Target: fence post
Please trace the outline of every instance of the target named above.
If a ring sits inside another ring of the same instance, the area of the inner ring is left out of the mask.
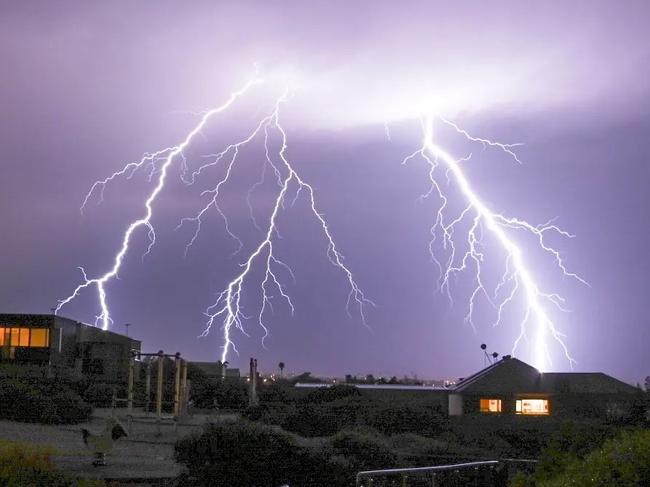
[[[174,394],[174,408],[173,413],[175,417],[178,417],[180,413],[180,392],[182,359],[180,357],[180,352],[175,353],[175,373],[174,377],[175,381]]]
[[[151,357],[149,357],[147,363],[145,386],[146,404],[145,402],[146,412],[147,416],[151,411],[151,372],[152,362]]]
[[[132,414],[133,404],[133,400],[134,394],[133,395],[134,380],[134,368],[135,356],[132,350],[129,353],[129,359],[128,382],[128,392],[127,398],[128,414]]]
[[[157,380],[156,410],[157,417],[160,419],[162,415],[163,389],[163,375],[164,357],[164,353],[161,349],[158,353],[158,356],[157,373],[158,371]]]

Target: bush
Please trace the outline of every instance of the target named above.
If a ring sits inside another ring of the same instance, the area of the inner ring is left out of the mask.
[[[281,426],[287,430],[306,437],[331,436],[345,428],[352,428],[367,426],[388,435],[406,433],[415,433],[427,436],[434,436],[447,429],[448,423],[446,416],[437,406],[417,405],[396,406],[360,395],[357,388],[346,386],[337,386],[341,389],[334,388],[314,391],[310,393],[307,400],[291,404],[274,403],[264,404],[247,409],[244,414],[247,418]]]
[[[358,397],[361,395],[361,391],[357,387],[348,385],[336,385],[329,387],[320,387],[310,392],[303,400],[306,403],[312,404],[317,403],[330,402],[349,397]]]
[[[594,450],[601,447],[606,440],[615,436],[617,432],[616,428],[603,424],[584,424],[568,422],[563,424],[558,432],[552,436],[546,447],[541,453],[535,473],[536,480],[541,481],[552,479],[564,471],[571,462],[582,459]]]
[[[31,382],[12,379],[0,382],[0,418],[17,421],[51,424],[69,424],[82,422],[87,420],[91,413],[91,407],[80,398],[73,390],[66,386],[55,382]]]
[[[181,440],[175,445],[175,455],[176,461],[186,466],[189,472],[185,481],[186,485],[235,487],[238,486],[278,486],[291,481],[291,471],[300,455],[299,449],[292,437],[285,433],[276,431],[270,427],[248,422],[240,422],[226,425],[210,425],[202,435],[189,437]]]
[[[314,440],[306,441],[277,428],[247,421],[235,423],[209,426],[202,434],[186,438],[177,442],[175,448],[175,459],[186,467],[187,471],[180,480],[181,484],[190,487],[256,487],[279,486],[285,484],[296,486],[325,487],[354,485],[355,473],[359,470],[394,466],[398,459],[384,439],[371,432],[361,431],[344,431],[326,440]]]
[[[111,407],[113,398],[117,388],[113,385],[104,383],[92,383],[84,390],[82,395],[84,400],[95,407]]]
[[[330,443],[334,453],[349,458],[355,471],[362,470],[388,468],[396,466],[398,459],[384,438],[370,432],[354,431],[342,431],[330,439]]]
[[[646,430],[631,432],[625,432],[618,437],[607,441],[601,449],[591,453],[583,460],[575,459],[568,463],[564,472],[555,478],[550,480],[538,482],[539,487],[557,487],[574,485],[579,486],[602,487],[618,486],[625,487],[646,486],[650,485],[650,431]]]

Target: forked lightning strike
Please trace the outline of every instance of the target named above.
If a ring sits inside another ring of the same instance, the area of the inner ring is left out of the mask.
[[[465,271],[472,272],[475,286],[469,300],[466,320],[475,330],[474,315],[476,301],[481,294],[495,310],[495,326],[500,325],[504,309],[520,295],[524,297],[525,307],[518,336],[513,345],[512,354],[516,351],[522,339],[527,338],[531,321],[535,327],[533,364],[542,371],[551,360],[546,339],[549,334],[558,342],[571,366],[575,363],[563,339],[564,335],[559,331],[543,306],[550,304],[564,311],[564,298],[555,293],[547,293],[540,289],[526,263],[521,249],[510,235],[510,230],[520,230],[528,233],[534,237],[543,251],[548,253],[563,275],[576,279],[584,284],[588,284],[577,275],[568,271],[559,252],[546,243],[545,238],[550,231],[569,238],[574,236],[554,225],[552,220],[544,224],[535,226],[525,221],[494,212],[485,205],[472,188],[460,164],[469,158],[455,159],[433,141],[433,117],[429,116],[422,122],[423,138],[422,147],[403,160],[403,165],[416,156],[421,156],[429,167],[430,190],[421,197],[426,198],[436,193],[441,202],[430,230],[432,237],[429,247],[432,260],[440,267],[440,287],[451,299],[450,278]],[[495,289],[490,293],[484,283],[482,268],[485,257],[481,242],[483,227],[496,239],[505,254],[504,271]],[[448,216],[448,199],[436,178],[438,167],[444,168],[448,184],[453,180],[468,204],[455,218]],[[498,148],[520,162],[513,149],[522,144],[503,144],[472,136],[451,122],[441,119],[470,141],[482,143],[484,147]],[[459,253],[460,242],[456,232],[462,223],[470,226],[462,238],[465,249]],[[435,256],[434,248],[438,239],[442,239],[441,244],[446,253],[443,261]]]
[[[204,335],[208,333],[216,320],[221,320],[224,332],[224,344],[222,354],[222,361],[226,360],[230,348],[237,351],[231,337],[231,330],[234,326],[246,335],[243,323],[245,317],[242,310],[241,300],[244,283],[257,259],[263,260],[265,268],[264,277],[261,283],[262,304],[257,317],[257,324],[264,330],[263,343],[268,335],[268,329],[263,320],[268,307],[272,309],[272,297],[270,293],[273,286],[286,302],[293,315],[294,305],[281,282],[277,273],[282,270],[295,280],[292,269],[274,254],[275,239],[280,235],[277,226],[277,218],[281,211],[285,209],[288,197],[293,193],[290,202],[290,207],[294,205],[304,190],[306,192],[309,209],[320,225],[328,245],[327,256],[331,263],[342,271],[346,277],[350,289],[346,307],[348,313],[353,302],[357,305],[362,322],[366,324],[364,307],[375,304],[363,294],[350,270],[343,262],[343,257],[337,247],[326,221],[316,206],[313,187],[302,179],[290,162],[286,154],[287,146],[287,135],[279,121],[279,109],[288,97],[286,93],[277,102],[272,113],[263,119],[248,137],[215,155],[213,161],[202,166],[193,173],[192,180],[208,167],[218,164],[227,154],[231,153],[225,174],[212,190],[203,192],[212,196],[204,207],[193,218],[186,218],[180,223],[191,222],[196,223],[196,230],[187,248],[191,247],[198,235],[203,217],[211,207],[215,208],[224,219],[227,228],[229,222],[219,207],[217,199],[221,187],[229,178],[236,161],[240,148],[251,141],[263,131],[264,135],[265,161],[260,179],[251,188],[247,194],[247,202],[254,225],[259,229],[259,225],[253,214],[250,198],[252,191],[263,182],[269,166],[273,171],[279,190],[262,239],[242,266],[242,270],[217,297],[216,301],[205,311],[209,318]],[[270,130],[275,130],[280,136],[280,148],[277,154],[277,162],[272,159],[269,147]],[[240,238],[230,235],[241,243]]]
[[[245,282],[258,259],[264,262],[264,278],[260,285],[262,303],[256,320],[264,332],[264,340],[269,334],[264,320],[267,310],[272,310],[273,288],[284,299],[293,314],[294,305],[278,273],[283,272],[295,281],[292,269],[274,254],[274,245],[279,234],[276,217],[286,208],[287,198],[291,197],[290,206],[294,205],[302,193],[306,193],[309,209],[320,225],[327,243],[327,256],[330,262],[343,272],[350,288],[346,308],[349,314],[353,303],[357,306],[362,321],[366,325],[365,306],[375,304],[365,296],[350,270],[345,264],[324,217],[317,209],[313,187],[301,178],[287,157],[287,136],[279,121],[279,109],[287,99],[287,92],[277,101],[271,113],[262,119],[248,137],[211,156],[211,161],[200,166],[188,177],[189,169],[185,151],[198,133],[202,131],[212,117],[225,111],[253,86],[263,82],[256,77],[230,96],[227,102],[219,107],[203,113],[199,122],[178,145],[145,155],[140,161],[128,164],[105,179],[95,182],[84,199],[81,209],[85,208],[92,197],[98,193],[99,203],[103,200],[105,187],[119,177],[131,178],[136,171],[148,167],[150,182],[157,175],[156,185],[146,199],[144,216],[129,225],[122,238],[122,244],[109,271],[97,278],[90,278],[82,267],[83,282],[66,298],[59,301],[56,312],[77,297],[85,289],[95,285],[98,295],[101,314],[95,317],[95,325],[107,330],[113,322],[107,302],[106,285],[118,275],[134,234],[140,227],[146,228],[149,242],[145,255],[150,252],[155,243],[156,235],[151,221],[154,203],[164,188],[169,169],[175,160],[180,160],[182,181],[191,186],[206,169],[225,161],[225,173],[212,189],[201,193],[209,196],[208,201],[195,216],[182,219],[179,225],[195,224],[194,232],[186,247],[186,254],[198,237],[204,217],[212,207],[223,217],[226,233],[238,243],[238,253],[244,246],[243,241],[232,232],[226,215],[219,206],[218,199],[223,185],[228,182],[237,162],[240,149],[262,133],[264,134],[264,163],[261,178],[248,190],[246,200],[254,226],[261,230],[260,224],[255,217],[250,199],[253,191],[263,183],[268,167],[272,170],[279,189],[261,240],[241,265],[242,270],[217,297],[216,302],[205,310],[209,320],[202,335],[206,335],[217,320],[221,320],[224,336],[222,361],[226,360],[229,350],[236,349],[231,337],[231,330],[233,325],[246,335],[243,325],[245,318],[241,302]],[[269,148],[272,131],[279,135],[280,148],[274,161]]]

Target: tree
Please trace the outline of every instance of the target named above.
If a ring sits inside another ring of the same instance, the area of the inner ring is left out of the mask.
[[[278,366],[279,368],[281,377],[282,377],[284,368],[285,368],[285,363],[283,362],[279,362]]]

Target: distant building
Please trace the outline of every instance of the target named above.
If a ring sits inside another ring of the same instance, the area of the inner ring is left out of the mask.
[[[458,383],[449,393],[449,415],[457,415],[481,413],[486,414],[510,414],[527,416],[568,415],[601,415],[630,402],[638,390],[632,386],[603,373],[542,373],[533,367],[517,359],[506,357]]]
[[[59,316],[35,314],[0,314],[0,371],[15,373],[40,373],[52,376],[63,376],[72,378],[91,377],[104,382],[122,382],[127,380],[129,356],[134,351],[140,351],[141,342],[132,338]]]
[[[209,378],[213,378],[240,379],[240,368],[228,368],[227,366],[223,366],[221,362],[217,361],[218,362],[189,362],[189,364],[195,366],[205,374]]]
[[[515,358],[505,357],[473,375],[447,387],[380,384],[349,384],[374,394],[380,394],[384,396],[412,394],[417,390],[419,399],[426,393],[428,403],[438,405],[451,416],[479,414],[492,415],[547,416],[602,416],[610,414],[616,415],[627,409],[639,392],[637,388],[603,373],[541,373],[533,367]],[[332,384],[312,384],[298,383],[295,387],[302,388],[330,387]]]

